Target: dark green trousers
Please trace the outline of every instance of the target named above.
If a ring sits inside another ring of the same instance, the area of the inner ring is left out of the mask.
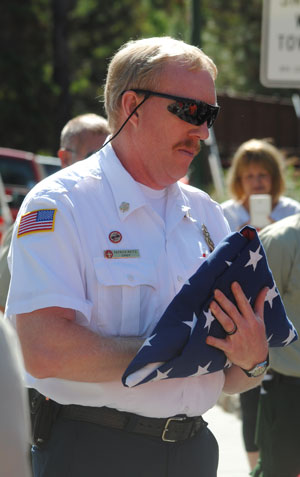
[[[260,395],[256,432],[256,442],[258,446],[260,454],[260,459],[257,466],[251,475],[255,477],[298,477],[300,474],[300,379],[290,380],[281,375],[275,374],[274,378],[270,381],[263,382],[262,388],[266,392]]]

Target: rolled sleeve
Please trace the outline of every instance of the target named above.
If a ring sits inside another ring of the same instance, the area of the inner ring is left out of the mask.
[[[80,312],[90,322],[92,303],[86,299],[85,290],[85,267],[82,259],[80,239],[72,213],[72,208],[68,207],[61,201],[44,197],[29,201],[27,206],[23,207],[17,219],[13,233],[12,244],[9,256],[9,263],[11,274],[11,281],[6,310],[7,317],[21,313],[27,313],[39,309],[54,306],[73,309]],[[53,230],[39,231],[32,233],[27,233],[18,237],[18,229],[20,221],[23,215],[29,212],[44,209],[56,209]]]

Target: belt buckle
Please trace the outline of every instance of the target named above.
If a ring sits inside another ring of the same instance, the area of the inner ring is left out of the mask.
[[[161,436],[162,441],[167,442],[176,442],[176,440],[169,439],[166,437],[166,433],[169,431],[168,427],[172,420],[173,421],[183,421],[187,418],[183,417],[170,417],[172,418],[168,418],[166,424],[162,433],[162,438]]]

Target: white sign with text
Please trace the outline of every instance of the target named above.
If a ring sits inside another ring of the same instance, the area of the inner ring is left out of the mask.
[[[300,0],[264,0],[263,5],[262,32],[261,51],[260,74],[260,79],[262,84],[267,87],[275,87],[300,88]]]

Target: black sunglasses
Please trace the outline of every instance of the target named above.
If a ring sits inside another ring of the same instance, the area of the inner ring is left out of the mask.
[[[173,100],[176,101],[167,106],[168,111],[177,116],[181,119],[191,124],[199,126],[207,122],[207,127],[211,128],[216,119],[220,108],[218,105],[214,105],[208,104],[202,101],[198,101],[193,99],[185,98],[172,95],[148,90],[138,89],[133,89],[131,90],[139,94],[144,94],[147,98],[152,95]]]
[[[114,135],[109,138],[102,146],[101,149],[114,139],[121,131],[140,106],[152,95],[164,98],[175,100],[175,102],[167,106],[168,111],[185,121],[191,124],[199,126],[207,122],[207,127],[211,128],[217,117],[220,107],[217,105],[211,105],[204,102],[163,93],[140,89],[132,89],[128,90],[124,90],[121,94],[121,96],[127,91],[133,91],[139,94],[144,94],[144,98],[133,110]]]

